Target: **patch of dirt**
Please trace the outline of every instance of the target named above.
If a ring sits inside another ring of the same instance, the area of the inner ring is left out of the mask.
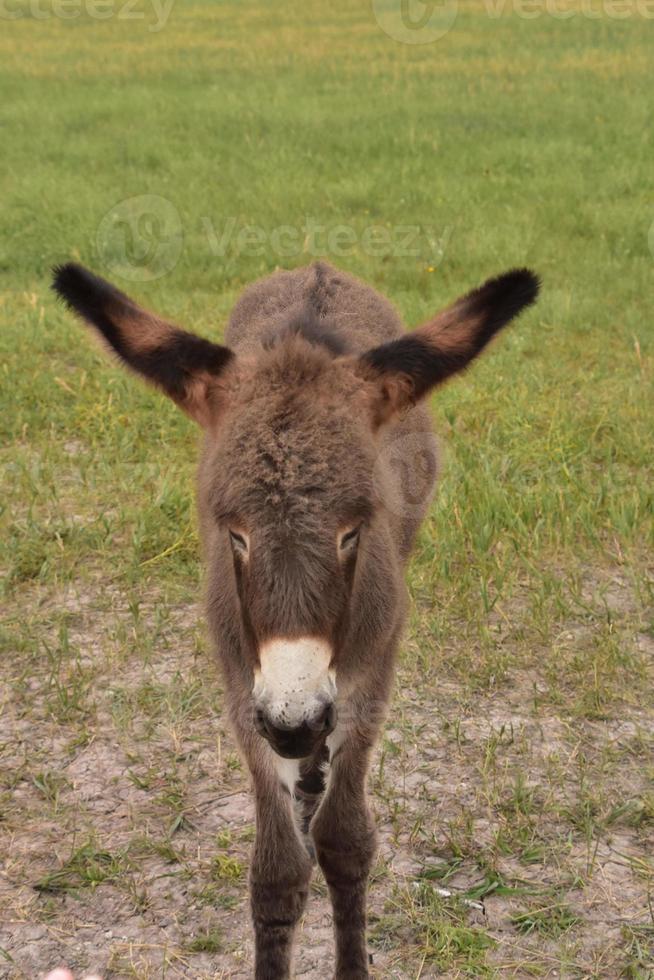
[[[243,978],[252,976],[252,949],[246,879],[254,813],[246,778],[220,714],[220,686],[198,632],[199,608],[168,606],[165,596],[152,596],[130,619],[127,598],[118,589],[84,593],[70,591],[39,608],[43,618],[55,613],[44,630],[54,651],[62,642],[55,623],[66,613],[67,631],[63,652],[47,666],[33,650],[16,651],[2,680],[0,729],[1,773],[0,978],[34,980],[62,962],[80,973],[91,968],[107,978]],[[398,978],[464,975],[452,960],[443,970],[427,957],[420,910],[411,921],[412,896],[422,880],[460,895],[486,881],[481,910],[455,911],[461,926],[478,926],[497,944],[487,951],[487,970],[513,975],[620,977],[628,950],[625,929],[651,926],[650,894],[654,880],[654,833],[652,747],[654,700],[643,698],[619,717],[575,718],[533,695],[541,681],[538,669],[515,671],[505,684],[461,699],[457,683],[438,673],[438,653],[434,651],[434,684],[419,683],[407,657],[401,667],[390,723],[375,756],[370,783],[380,832],[380,858],[369,898],[375,977]],[[313,980],[330,977],[333,960],[330,909],[323,880],[317,875],[297,943],[296,977]],[[144,655],[141,638],[158,622],[156,649]],[[533,929],[516,926],[516,915],[538,910]],[[637,639],[645,656],[651,652],[651,638],[642,632]],[[547,908],[565,906],[567,918],[553,920]],[[612,592],[603,592],[613,609],[619,601]]]

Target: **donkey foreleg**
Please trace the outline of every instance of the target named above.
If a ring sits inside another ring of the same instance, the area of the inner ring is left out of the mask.
[[[336,946],[336,980],[361,980],[369,977],[366,938],[366,910],[368,877],[376,852],[376,830],[366,799],[365,787],[368,762],[368,748],[351,744],[342,746],[332,764],[326,795],[311,825],[311,832],[315,845],[318,860],[328,885],[332,903]]]
[[[286,980],[291,976],[292,950],[295,928],[305,908],[312,868],[312,863],[301,840],[293,815],[291,798],[286,788],[267,779],[258,785],[255,773],[256,825],[256,837],[250,875],[251,908],[255,934],[255,980]]]

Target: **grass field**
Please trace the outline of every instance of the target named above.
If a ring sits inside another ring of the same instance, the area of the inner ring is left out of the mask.
[[[471,372],[433,397],[433,414],[445,448],[442,482],[410,569],[413,609],[388,728],[375,760],[371,786],[383,842],[371,892],[370,942],[377,978],[477,977],[654,978],[654,681],[652,425],[654,185],[651,89],[653,22],[642,5],[618,20],[605,4],[568,5],[571,17],[527,16],[521,7],[462,0],[451,30],[430,44],[401,43],[380,28],[393,4],[313,1],[276,4],[177,1],[163,26],[146,4],[107,18],[46,16],[52,7],[17,1],[2,8],[23,14],[0,24],[1,133],[0,298],[3,566],[0,729],[0,977],[33,980],[59,962],[102,970],[106,978],[248,977],[252,972],[246,877],[253,826],[247,779],[221,716],[220,686],[203,628],[192,480],[197,437],[191,422],[100,354],[47,290],[52,264],[79,259],[179,323],[218,338],[241,287],[267,271],[324,257],[372,282],[395,302],[411,325],[493,273],[527,263],[543,277],[542,300]],[[299,939],[297,977],[330,977],[331,937],[325,887],[318,877]]]

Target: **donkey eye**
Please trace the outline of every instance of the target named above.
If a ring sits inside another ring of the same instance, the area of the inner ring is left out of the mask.
[[[245,555],[248,551],[248,543],[246,537],[240,533],[229,529],[229,535],[231,546],[234,551]]]
[[[349,551],[353,550],[357,547],[361,529],[361,524],[342,535],[339,542],[339,547],[341,551]]]

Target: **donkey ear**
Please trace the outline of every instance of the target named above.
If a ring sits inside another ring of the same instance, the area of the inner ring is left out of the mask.
[[[376,423],[380,424],[394,413],[409,407],[428,393],[431,389],[467,367],[496,333],[536,299],[540,285],[538,277],[528,269],[518,269],[489,280],[480,287],[461,298],[430,321],[407,335],[366,352],[359,360],[359,371],[377,382],[379,396],[376,407]]]
[[[53,288],[71,310],[94,328],[124,364],[161,389],[202,426],[209,427],[214,417],[215,383],[234,356],[229,349],[179,329],[140,307],[109,283],[76,264],[67,264],[54,269]]]

